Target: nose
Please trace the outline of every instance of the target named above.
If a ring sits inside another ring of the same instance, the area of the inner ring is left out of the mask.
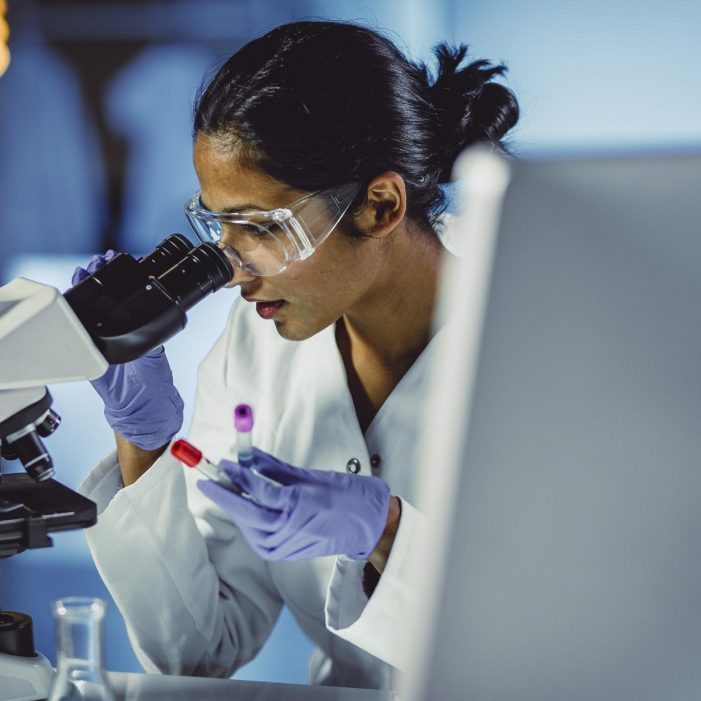
[[[224,286],[228,288],[232,288],[238,285],[242,285],[257,279],[257,276],[254,275],[245,270],[235,266],[233,266],[234,274],[230,282]]]
[[[233,275],[230,281],[224,286],[227,288],[232,288],[236,286],[256,279],[256,276],[252,274],[240,267],[240,260],[237,255],[232,255],[230,249],[220,241],[219,244],[219,248],[227,254],[233,270]]]

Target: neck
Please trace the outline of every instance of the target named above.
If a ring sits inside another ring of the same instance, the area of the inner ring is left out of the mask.
[[[403,223],[404,231],[397,230],[388,245],[387,253],[380,266],[374,283],[356,306],[344,315],[343,320],[346,332],[354,353],[359,352],[386,366],[412,364],[431,339],[433,313],[442,262],[445,250],[433,232]]]

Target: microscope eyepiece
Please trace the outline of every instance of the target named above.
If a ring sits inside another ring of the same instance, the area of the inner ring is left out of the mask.
[[[64,297],[106,360],[111,364],[126,363],[139,357],[166,341],[184,328],[187,321],[186,312],[193,306],[231,281],[234,272],[226,254],[210,241],[195,246],[181,234],[174,234],[165,239],[150,253],[137,260],[128,254],[118,254],[103,267],[66,292]]]
[[[212,243],[203,243],[189,251],[186,256],[175,265],[158,277],[158,281],[170,296],[178,300],[186,311],[211,293],[216,291],[232,280],[233,271],[226,255]]]
[[[173,234],[165,239],[150,253],[145,255],[138,261],[145,275],[149,276],[158,277],[171,268],[184,258],[193,248],[193,244],[184,236],[180,234]]]

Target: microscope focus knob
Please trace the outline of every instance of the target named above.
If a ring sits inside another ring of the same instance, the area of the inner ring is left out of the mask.
[[[36,656],[36,651],[34,645],[33,626],[31,617],[23,613],[7,611],[0,611],[0,653],[24,657],[32,657]]]

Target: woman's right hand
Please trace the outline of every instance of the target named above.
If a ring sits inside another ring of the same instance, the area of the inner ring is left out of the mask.
[[[91,383],[103,401],[105,407],[104,414],[113,431],[145,451],[155,451],[163,448],[181,428],[183,419],[183,402],[173,383],[172,373],[162,345],[138,359],[124,364],[110,365],[106,373]],[[97,255],[92,258],[85,269],[78,267],[73,274],[71,284],[75,285],[104,266],[117,254],[111,250],[103,255]]]

